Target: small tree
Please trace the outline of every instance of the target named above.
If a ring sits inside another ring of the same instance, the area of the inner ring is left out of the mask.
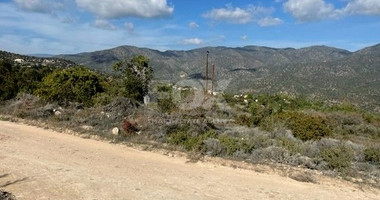
[[[124,86],[125,86],[125,91],[124,96],[138,101],[142,102],[144,97],[148,92],[149,84],[153,76],[153,69],[149,65],[149,59],[141,55],[133,57],[130,61],[120,61],[115,63],[113,67],[115,71],[118,71],[122,73]]]

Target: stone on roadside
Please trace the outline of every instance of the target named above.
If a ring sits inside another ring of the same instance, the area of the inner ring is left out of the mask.
[[[112,129],[112,134],[115,135],[119,135],[120,131],[120,129],[116,127]]]

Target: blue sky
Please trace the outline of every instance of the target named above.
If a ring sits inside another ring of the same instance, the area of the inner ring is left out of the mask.
[[[185,50],[209,46],[222,46],[237,47],[251,45],[256,45],[274,47],[290,47],[299,48],[314,45],[326,45],[355,51],[365,47],[380,43],[380,0],[242,0],[238,1],[225,0],[76,0],[0,0],[0,49],[17,53],[28,54],[40,53],[55,54],[63,54],[93,51],[105,49],[123,45],[130,45],[161,50]]]

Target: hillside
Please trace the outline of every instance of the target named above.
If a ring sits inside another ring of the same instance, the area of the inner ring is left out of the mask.
[[[74,62],[60,58],[43,57],[31,56],[17,54],[4,51],[0,51],[0,59],[6,60],[10,60],[16,64],[26,67],[39,66],[37,65],[47,66],[51,66],[60,68],[67,67],[75,66],[76,65]]]
[[[380,98],[380,91],[378,90],[380,83],[380,45],[365,48],[356,52],[351,52],[341,49],[324,46],[314,46],[300,49],[286,48],[281,49],[255,46],[249,46],[236,48],[218,47],[210,47],[184,51],[160,51],[144,48],[140,48],[129,46],[122,46],[107,50],[69,55],[59,55],[58,58],[62,58],[97,69],[110,72],[113,64],[117,61],[130,58],[135,55],[146,55],[150,60],[155,72],[155,79],[175,81],[181,80],[180,75],[185,73],[189,79],[204,79],[204,70],[206,51],[210,51],[210,64],[215,63],[217,82],[230,83],[217,86],[217,90],[226,90],[233,93],[244,92],[257,92],[272,93],[281,92],[304,95],[309,97],[326,98],[333,100],[348,100],[364,105],[379,106]]]

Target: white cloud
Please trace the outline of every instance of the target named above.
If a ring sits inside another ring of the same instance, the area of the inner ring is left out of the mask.
[[[190,28],[194,29],[199,28],[199,25],[195,22],[190,22],[189,25]]]
[[[247,40],[248,38],[248,36],[246,35],[244,35],[242,36],[241,37],[242,40]]]
[[[189,38],[191,39],[186,39],[182,40],[182,41],[181,43],[185,45],[199,45],[203,43],[203,40],[198,38]]]
[[[348,15],[380,15],[380,0],[347,0],[348,2],[344,7],[339,9],[335,8],[333,4],[328,3],[324,0],[289,0],[283,4],[285,11],[289,12],[291,15],[301,22],[314,21],[326,19],[338,19],[344,17]]]
[[[380,15],[380,0],[353,0],[349,2],[343,10],[346,14],[353,15]]]
[[[103,1],[95,0],[76,0],[78,7],[82,8],[91,12],[101,18],[110,19],[129,17],[149,18],[166,17],[172,14],[174,10],[174,7],[168,5],[166,0],[101,0]]]
[[[116,30],[117,28],[113,25],[107,21],[106,20],[98,19],[97,19],[94,24],[95,27],[100,29],[107,30]]]
[[[98,28],[94,26],[95,21],[91,22],[83,21],[79,19],[74,23],[62,23],[61,18],[53,17],[47,17],[38,13],[30,12],[25,12],[16,8],[14,4],[0,3],[0,30],[5,30],[0,35],[0,42],[2,50],[25,54],[41,53],[54,54],[88,52],[98,50],[111,48],[125,44],[142,47],[146,47],[161,50],[175,49],[183,46],[177,42],[184,38],[174,34],[168,34],[166,29],[157,28],[153,29],[149,26],[139,26],[139,34],[126,34],[126,30],[118,27],[116,31],[111,31]]]
[[[214,9],[203,14],[203,18],[208,18],[214,21],[225,21],[230,23],[245,24],[252,21],[253,19],[252,14],[249,9],[244,9],[237,7],[232,7],[231,5],[227,5],[226,8],[222,8]]]
[[[285,3],[284,2],[284,7],[285,11],[289,12],[291,15],[301,22],[314,21],[325,19],[336,19],[342,16],[342,12],[341,11],[334,8],[334,5],[327,3],[323,0],[290,0]]]
[[[274,26],[279,25],[283,23],[283,20],[282,20],[278,18],[267,17],[263,18],[257,21],[259,22],[257,22],[260,26],[265,27],[270,26]]]
[[[129,33],[133,33],[134,31],[134,24],[130,22],[126,22],[124,25],[127,30]]]
[[[270,17],[273,12],[274,12],[274,8],[270,7],[269,8],[260,6],[249,5],[245,8],[233,7],[229,4],[224,8],[214,9],[203,14],[203,18],[208,18],[214,21],[219,22],[225,22],[239,24],[246,24],[251,22],[255,22],[262,26],[278,25],[278,24],[282,23],[282,19]]]
[[[58,0],[58,3],[57,1],[53,2],[49,0],[13,0],[16,5],[21,9],[25,11],[31,12],[44,13],[53,13],[54,10],[59,10],[63,9],[64,6],[63,3]]]

